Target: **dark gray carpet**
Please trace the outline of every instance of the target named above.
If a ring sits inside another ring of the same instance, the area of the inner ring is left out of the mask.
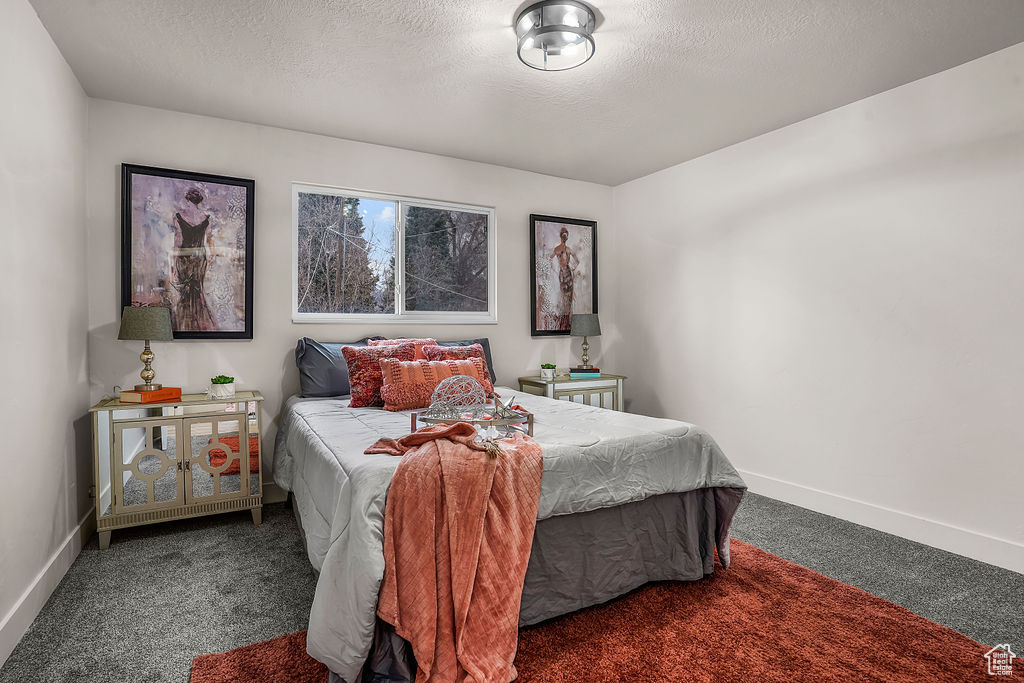
[[[306,628],[316,578],[305,554],[291,510],[280,504],[264,507],[264,526],[254,527],[247,512],[158,525],[115,533],[109,551],[99,552],[94,540],[82,553],[0,672],[0,683],[44,682],[187,681],[192,658],[198,654],[223,651]],[[1024,576],[750,493],[738,512],[733,534],[741,540],[892,601],[983,642],[1024,645]]]
[[[193,657],[203,653],[223,651],[306,628],[316,580],[290,509],[280,504],[264,507],[262,527],[254,527],[248,511],[113,532],[110,549],[100,552],[94,538],[83,551],[0,672],[2,683],[45,682],[87,682],[187,681]]]
[[[736,516],[732,536],[791,561],[905,607],[915,613],[960,632],[984,644],[1011,643],[1017,652],[1024,649],[1024,575],[772,499],[748,493]]]

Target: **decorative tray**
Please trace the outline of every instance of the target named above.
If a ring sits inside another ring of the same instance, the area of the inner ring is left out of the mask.
[[[496,405],[483,407],[464,407],[456,414],[437,415],[432,413],[432,409],[425,410],[411,413],[411,430],[415,431],[424,423],[429,425],[434,424],[453,424],[459,422],[464,422],[477,426],[493,426],[499,429],[503,429],[508,433],[515,431],[521,431],[533,437],[534,425],[534,415],[519,406],[511,407],[498,402]]]

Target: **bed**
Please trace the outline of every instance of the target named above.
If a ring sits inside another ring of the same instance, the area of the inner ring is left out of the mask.
[[[713,572],[716,547],[723,567],[729,564],[729,528],[746,486],[712,438],[700,428],[683,422],[624,413],[521,393],[499,386],[498,394],[513,398],[535,415],[535,438],[543,450],[544,469],[537,527],[523,591],[520,624],[525,626],[604,602],[652,580],[695,580]],[[364,677],[364,664],[379,672],[401,664],[400,642],[376,621],[375,608],[383,571],[383,520],[386,492],[399,457],[363,454],[364,449],[382,436],[396,437],[409,433],[410,413],[348,407],[348,400],[290,398],[283,411],[274,455],[275,481],[291,494],[312,566],[320,573],[310,617],[307,645],[310,654],[327,665],[334,679],[355,683]]]

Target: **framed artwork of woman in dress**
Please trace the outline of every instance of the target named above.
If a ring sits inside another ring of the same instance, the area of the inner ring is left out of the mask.
[[[253,228],[254,180],[124,164],[122,170],[122,304],[170,307],[174,338],[252,339],[253,277]]]
[[[533,336],[569,335],[573,313],[598,313],[597,252],[596,221],[555,217],[535,214],[530,216],[531,230],[531,320]]]

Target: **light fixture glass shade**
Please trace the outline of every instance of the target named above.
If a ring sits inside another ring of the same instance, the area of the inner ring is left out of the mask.
[[[592,35],[596,24],[595,14],[588,6],[575,0],[543,0],[527,7],[517,18],[516,25],[519,58],[526,65],[540,70],[553,71],[571,69],[588,61],[595,51],[595,43]]]

